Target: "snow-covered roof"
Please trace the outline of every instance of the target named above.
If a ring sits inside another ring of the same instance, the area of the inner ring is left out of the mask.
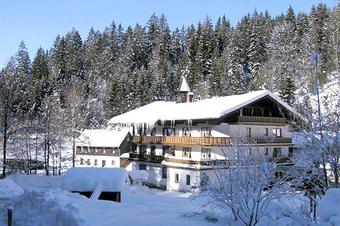
[[[148,179],[149,175],[148,171],[144,170],[135,170],[131,171],[128,171],[129,178],[130,176],[131,178],[131,179],[135,180],[146,181]]]
[[[81,168],[72,168],[67,171],[63,176],[62,186],[65,190],[72,191],[84,192],[89,191],[94,191],[100,185],[103,191],[110,192],[116,192],[121,191],[124,184],[126,180],[128,175],[126,170],[122,168],[100,168],[85,167]]]
[[[130,130],[126,129],[112,129],[114,130],[106,129],[96,129],[92,130],[88,129],[86,131],[85,129],[77,139],[76,144],[79,146],[83,146],[104,147],[120,147],[120,146],[126,137]]]
[[[182,78],[181,85],[179,91],[182,92],[189,92],[191,91],[189,86],[187,82],[185,77],[183,75]]]
[[[154,123],[158,121],[192,120],[199,119],[210,119],[219,118],[266,96],[268,96],[272,98],[294,114],[298,115],[295,110],[277,96],[269,91],[265,90],[261,90],[239,95],[235,95],[222,97],[215,97],[194,102],[184,103],[179,103],[163,101],[157,101],[133,110],[110,119],[109,124],[123,124],[146,123]]]

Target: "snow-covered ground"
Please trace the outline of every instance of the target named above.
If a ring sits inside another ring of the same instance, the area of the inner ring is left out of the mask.
[[[6,205],[9,204],[14,207],[14,225],[20,226],[21,225],[29,226],[42,225],[56,226],[63,225],[82,225],[87,226],[98,225],[102,226],[111,225],[141,225],[149,226],[156,225],[189,225],[223,225],[212,223],[208,221],[213,214],[213,210],[209,207],[201,208],[202,199],[191,199],[189,194],[172,192],[168,192],[140,187],[136,187],[126,186],[122,194],[122,203],[115,203],[110,201],[92,200],[79,195],[70,193],[61,189],[61,177],[31,176],[11,176],[9,179],[25,189],[25,193],[21,195],[16,193],[6,204],[2,203],[0,218],[0,225],[6,225]],[[13,183],[5,189],[12,189]]]
[[[192,194],[188,193],[166,192],[145,187],[125,186],[122,195],[122,203],[89,199],[80,195],[71,193],[61,189],[62,181],[62,176],[21,176],[11,176],[4,180],[0,180],[0,196],[5,198],[0,200],[0,225],[6,225],[6,210],[9,205],[14,208],[14,226],[21,226],[93,226],[110,226],[114,225],[125,226],[171,226],[175,225],[184,226],[202,226],[239,225],[224,216],[231,216],[228,210],[213,208],[213,204],[203,205],[207,201],[201,197],[194,198]],[[271,226],[276,225],[280,226],[321,225],[328,226],[340,224],[340,205],[339,201],[340,195],[339,189],[331,189],[330,193],[326,195],[324,199],[320,201],[320,223],[313,223],[302,220],[304,212],[308,213],[308,203],[303,195],[291,195],[279,200],[274,201],[268,209],[267,215],[259,222],[258,226]]]

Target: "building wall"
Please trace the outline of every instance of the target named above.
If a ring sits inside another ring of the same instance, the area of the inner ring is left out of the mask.
[[[76,162],[78,167],[102,167],[102,161],[105,161],[105,166],[103,167],[113,168],[111,167],[118,168],[120,167],[120,157],[118,156],[103,156],[95,155],[97,156],[91,155],[77,155],[76,158]],[[95,160],[97,160],[97,165],[95,165]],[[83,160],[83,164],[81,164],[82,162],[82,158]]]
[[[163,188],[166,188],[167,182],[166,178],[163,178],[162,175],[162,169],[164,166],[160,164],[149,163],[145,162],[140,162],[138,161],[133,165],[132,170],[139,170],[144,169],[140,167],[146,167],[146,169],[149,175],[147,180],[147,184],[148,183],[155,186]]]
[[[195,190],[200,184],[200,171],[196,170],[192,170],[177,168],[172,168],[168,167],[167,174],[167,190],[169,191],[173,191],[190,192]],[[188,186],[186,179],[187,181],[187,176],[190,176],[190,183]],[[178,181],[176,181],[176,173],[178,176]]]

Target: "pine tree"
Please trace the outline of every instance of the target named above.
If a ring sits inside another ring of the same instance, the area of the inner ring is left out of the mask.
[[[49,94],[49,76],[48,57],[47,53],[41,48],[39,48],[33,61],[32,66],[32,82],[31,87],[32,91],[33,107],[33,113],[37,115],[38,113],[38,115],[42,113],[41,105],[43,100],[45,96]]]

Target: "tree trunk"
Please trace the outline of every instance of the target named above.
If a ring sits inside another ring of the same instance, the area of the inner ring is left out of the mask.
[[[334,169],[334,173],[335,181],[334,187],[337,188],[339,187],[339,174],[338,173],[339,169],[337,167]]]
[[[75,150],[75,137],[73,134],[72,139],[73,139],[72,150],[72,166],[74,169],[75,165],[75,153],[76,155]]]
[[[325,159],[325,156],[322,162],[323,170],[323,171],[325,182],[326,188],[329,188],[328,176],[327,171]],[[323,155],[325,155],[324,153]]]
[[[3,172],[2,172],[4,179],[6,176],[6,162],[7,146],[8,133],[7,135],[8,130],[7,117],[7,115],[5,111],[3,122],[4,129],[3,134],[3,170],[2,168]]]

